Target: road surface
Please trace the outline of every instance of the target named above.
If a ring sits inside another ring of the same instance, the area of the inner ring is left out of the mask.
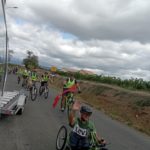
[[[35,101],[28,100],[24,111],[23,115],[19,116],[11,116],[4,118],[0,121],[0,150],[55,150],[55,144],[56,136],[60,126],[64,124],[67,125],[67,117],[66,113],[60,112],[58,107],[55,109],[52,108],[52,102],[54,98],[58,93],[58,91],[54,89],[50,89],[49,97],[47,100],[42,97],[40,97]],[[101,134],[107,141],[111,143],[108,147],[111,150],[150,150],[150,137],[147,136],[118,122],[113,120],[102,113],[96,110],[95,109],[93,114],[92,119],[95,123],[96,129],[97,127],[97,132]],[[6,89],[12,91],[17,89],[21,89],[21,85],[17,85],[17,79],[15,75],[9,75],[7,84]]]

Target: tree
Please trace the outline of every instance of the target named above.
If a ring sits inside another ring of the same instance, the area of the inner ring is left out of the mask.
[[[31,51],[27,51],[27,58],[23,59],[23,64],[24,64],[26,68],[30,69],[37,68],[39,66],[38,57],[39,56],[33,55],[35,54]]]

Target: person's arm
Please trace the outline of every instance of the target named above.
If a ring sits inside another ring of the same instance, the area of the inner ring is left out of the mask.
[[[106,144],[106,140],[105,142],[104,138],[100,137],[96,132],[96,137],[97,141],[101,144]]]
[[[95,126],[92,122],[91,125],[91,130],[94,134],[96,136],[94,136],[96,140],[99,144],[106,144],[106,142],[101,136],[97,134]]]
[[[76,115],[76,111],[74,110],[73,109],[70,113],[69,118],[69,124],[72,128],[74,126],[75,122]]]
[[[74,105],[73,105],[71,113],[70,111],[69,120],[69,124],[72,128],[74,126],[76,118],[76,112],[80,110],[80,107],[81,105],[79,101],[75,101]]]

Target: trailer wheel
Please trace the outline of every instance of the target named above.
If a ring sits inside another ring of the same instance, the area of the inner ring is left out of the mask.
[[[21,107],[17,113],[17,115],[22,115],[23,111],[23,109]]]

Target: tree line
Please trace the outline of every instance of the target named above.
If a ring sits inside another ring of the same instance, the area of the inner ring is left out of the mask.
[[[114,77],[101,75],[84,75],[78,72],[76,72],[75,74],[74,72],[74,77],[79,80],[84,80],[93,81],[101,83],[107,83],[105,84],[115,85],[125,88],[132,90],[145,90],[149,91],[150,89],[150,81],[145,81],[142,79],[134,78],[122,80],[122,79],[118,77]],[[59,70],[59,71],[56,72],[59,74],[65,76],[69,76],[70,74],[71,73],[64,72]]]

